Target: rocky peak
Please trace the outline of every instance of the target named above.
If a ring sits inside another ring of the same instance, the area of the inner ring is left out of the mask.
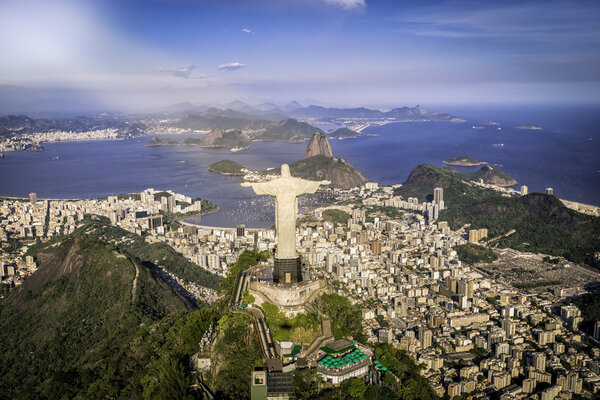
[[[422,115],[426,115],[427,113],[427,112],[421,105],[418,105],[412,109],[417,113],[415,114]]]
[[[311,138],[308,144],[305,156],[305,160],[306,159],[313,156],[320,155],[327,157],[332,157],[332,150],[330,145],[326,137],[320,133],[315,133]]]

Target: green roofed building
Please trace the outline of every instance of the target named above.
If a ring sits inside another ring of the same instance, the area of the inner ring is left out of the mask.
[[[370,357],[357,348],[356,342],[346,339],[339,339],[329,343],[319,349],[325,354],[317,363],[317,371],[319,376],[323,377],[326,381],[337,385],[345,380],[357,377],[360,378],[368,373],[370,362]]]

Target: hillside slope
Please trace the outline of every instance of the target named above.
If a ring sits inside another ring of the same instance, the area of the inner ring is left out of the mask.
[[[600,218],[585,215],[565,207],[560,200],[553,196],[539,193],[534,193],[521,197],[505,197],[498,192],[478,187],[465,181],[468,177],[448,167],[439,168],[429,165],[419,165],[412,171],[404,185],[395,191],[405,197],[416,197],[423,201],[432,201],[434,187],[444,187],[444,198],[446,209],[440,213],[440,220],[448,221],[452,229],[458,229],[466,224],[470,224],[472,228],[488,228],[490,237],[502,236],[514,228],[515,233],[496,242],[501,247],[510,247],[521,251],[540,252],[556,256],[562,256],[574,262],[582,262],[600,269],[600,260],[596,257],[600,244]]]
[[[6,389],[2,396],[9,398],[71,398],[77,393],[84,394],[87,388],[81,387],[82,381],[88,380],[133,338],[140,327],[158,320],[175,311],[192,309],[193,305],[158,278],[154,277],[150,270],[114,245],[89,236],[83,231],[78,231],[60,243],[37,247],[35,254],[40,269],[0,303],[0,346],[3,350],[3,361],[0,365],[0,384]]]
[[[361,173],[343,159],[323,156],[324,155],[317,155],[297,161],[290,165],[291,174],[301,178],[313,180],[328,180],[332,182],[331,186],[338,188],[345,189],[361,186],[368,181],[363,177]]]

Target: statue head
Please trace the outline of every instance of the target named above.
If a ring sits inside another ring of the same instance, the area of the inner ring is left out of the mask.
[[[291,177],[290,169],[288,164],[282,164],[281,169],[281,177]]]

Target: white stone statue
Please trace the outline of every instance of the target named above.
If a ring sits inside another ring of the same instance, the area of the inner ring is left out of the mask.
[[[286,163],[281,166],[281,177],[272,180],[267,182],[255,183],[245,182],[240,185],[247,187],[252,187],[257,195],[268,195],[275,196],[275,207],[276,231],[278,244],[277,253],[277,258],[282,259],[292,259],[297,257],[295,244],[296,218],[298,210],[298,205],[297,196],[309,193],[315,193],[320,185],[327,185],[332,182],[326,180],[320,181],[312,181],[294,177],[291,176],[289,167]]]

